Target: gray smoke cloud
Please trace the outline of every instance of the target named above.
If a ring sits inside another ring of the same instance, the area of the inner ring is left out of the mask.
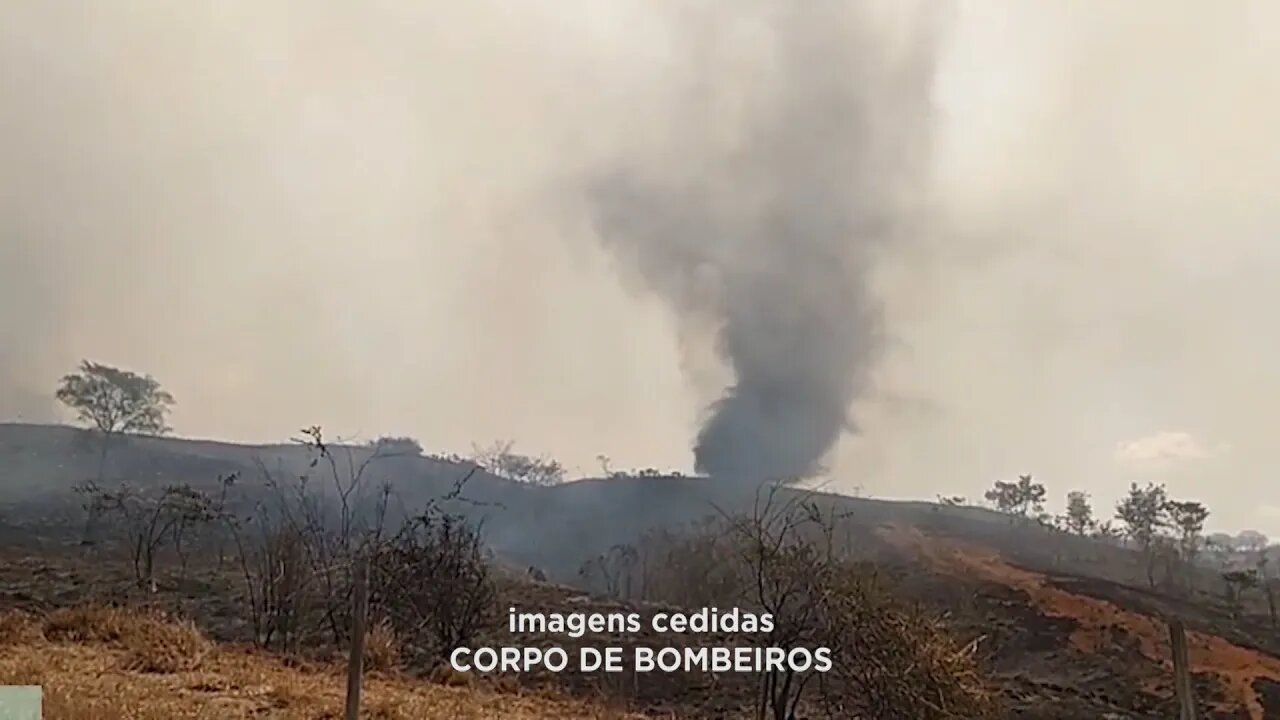
[[[694,22],[689,45],[698,54],[689,90],[668,121],[673,134],[663,140],[684,157],[678,162],[646,163],[647,158],[629,158],[593,179],[589,195],[601,237],[623,266],[668,301],[690,334],[709,327],[717,334],[716,350],[732,373],[731,384],[711,406],[694,445],[695,469],[716,476],[796,479],[814,475],[845,429],[856,430],[850,404],[866,392],[879,345],[878,313],[869,282],[877,248],[909,238],[920,203],[930,132],[930,101],[937,43],[927,18],[909,17],[904,33],[894,33],[862,3],[810,2],[802,3],[738,3],[712,22]],[[755,48],[756,73],[734,102],[726,102],[714,79],[726,77],[720,48]],[[755,44],[742,36],[753,31]]]
[[[1275,151],[1280,105],[1280,4],[1079,0],[957,0],[940,34],[936,17],[912,15],[904,0],[678,0],[401,2],[397,0],[225,0],[215,3],[116,0],[110,3],[0,2],[0,420],[70,420],[51,398],[57,379],[85,357],[155,375],[178,398],[172,421],[179,435],[274,443],[315,422],[342,435],[415,434],[430,450],[459,451],[500,438],[557,457],[579,473],[637,467],[690,468],[689,446],[707,419],[705,409],[761,366],[773,388],[790,362],[836,389],[803,418],[857,420],[828,456],[830,487],[890,497],[980,496],[992,481],[1031,471],[1049,485],[1055,511],[1070,488],[1092,492],[1096,508],[1110,507],[1131,481],[1166,481],[1172,494],[1209,503],[1211,528],[1253,527],[1280,536],[1273,468],[1280,357],[1273,308],[1280,304],[1280,152]],[[726,342],[730,307],[741,344],[784,323],[772,315],[825,309],[823,291],[843,313],[803,357],[797,324],[738,368]],[[754,268],[818,266],[842,282],[794,284]],[[764,438],[784,445],[773,457],[805,458],[793,429],[779,420]],[[843,223],[845,246],[827,263],[821,223]],[[837,134],[822,112],[846,112],[858,129]],[[935,112],[924,100],[936,48]],[[795,203],[837,208],[805,216]],[[584,178],[591,177],[591,207],[582,207]],[[653,228],[690,222],[683,235]],[[806,232],[780,230],[799,216]]]

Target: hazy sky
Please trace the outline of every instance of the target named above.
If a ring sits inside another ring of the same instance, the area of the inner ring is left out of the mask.
[[[670,143],[673,102],[693,61],[709,62],[723,102],[752,102],[752,23],[724,31],[714,53],[689,44],[690,26],[733,15],[729,1],[560,0],[555,2],[120,2],[0,3],[0,418],[53,419],[52,384],[83,357],[154,373],[179,399],[172,421],[180,435],[274,442],[313,422],[346,435],[415,434],[431,450],[466,451],[472,442],[504,438],[591,472],[601,452],[625,466],[688,467],[695,426],[723,377],[693,363],[667,307],[617,271],[572,197],[576,176],[619,151],[682,163]],[[1086,489],[1107,506],[1130,480],[1167,482],[1173,494],[1209,502],[1215,527],[1256,527],[1280,536],[1280,498],[1272,440],[1280,420],[1280,282],[1280,5],[1264,0],[1149,2],[974,0],[953,7],[939,48],[932,181],[921,193],[919,236],[888,253],[874,270],[886,339],[871,395],[855,406],[862,433],[845,439],[833,460],[833,485],[890,497],[977,496],[992,480],[1032,471],[1047,482],[1057,507],[1068,489]],[[887,34],[906,21],[884,0],[875,12]]]

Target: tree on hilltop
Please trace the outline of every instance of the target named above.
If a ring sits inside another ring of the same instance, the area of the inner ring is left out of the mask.
[[[1032,474],[1020,475],[1017,482],[996,481],[992,489],[987,491],[983,496],[989,501],[993,503],[1000,512],[1025,518],[1033,511],[1037,513],[1042,511],[1046,490],[1043,484],[1034,482]]]
[[[1235,537],[1235,544],[1237,548],[1243,552],[1250,553],[1255,553],[1263,550],[1269,545],[1269,540],[1266,535],[1255,530],[1243,530]]]
[[[1166,511],[1172,526],[1179,532],[1179,550],[1184,559],[1189,563],[1193,562],[1202,547],[1202,534],[1205,522],[1211,513],[1202,503],[1191,501],[1168,501]]]
[[[129,434],[162,435],[170,430],[165,419],[174,402],[173,396],[162,388],[155,378],[84,359],[79,366],[79,372],[65,375],[55,392],[55,398],[77,413],[77,419],[98,433],[100,442],[95,485],[102,482],[109,452],[116,439]],[[87,516],[84,543],[89,544],[94,523],[103,508],[99,502],[88,502],[85,506]]]
[[[165,419],[175,399],[153,377],[86,360],[80,364],[78,372],[63,377],[54,395],[57,399],[76,412],[79,420],[89,425],[106,437],[128,434],[162,435],[170,431]]]
[[[1072,491],[1068,493],[1065,520],[1065,524],[1068,531],[1077,535],[1084,536],[1096,526],[1091,505],[1087,494],[1081,491]]]
[[[1167,493],[1164,486],[1149,483],[1144,489],[1135,483],[1131,483],[1129,494],[1116,505],[1116,518],[1123,524],[1126,537],[1137,544],[1146,561],[1146,574],[1150,586],[1154,588],[1155,584],[1154,576],[1155,550],[1161,529],[1168,525],[1167,509],[1168,503]]]
[[[486,471],[503,478],[516,482],[534,485],[548,486],[563,483],[566,476],[566,469],[559,461],[543,456],[524,455],[513,451],[514,443],[510,441],[494,443],[488,447],[474,446],[472,461]]]

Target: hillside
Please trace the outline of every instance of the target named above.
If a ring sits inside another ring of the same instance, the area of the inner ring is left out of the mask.
[[[1177,616],[1189,627],[1192,668],[1206,718],[1280,718],[1280,640],[1256,594],[1235,609],[1222,600],[1219,573],[1205,566],[1190,573],[1190,595],[1146,586],[1141,558],[1130,549],[1011,520],[987,509],[814,494],[813,498],[847,519],[840,541],[848,553],[877,564],[902,592],[945,613],[959,633],[977,642],[985,665],[1002,694],[1010,718],[1170,718],[1173,695],[1165,617]],[[706,516],[749,507],[754,496],[737,485],[700,478],[663,477],[591,479],[549,487],[531,487],[476,471],[452,508],[483,522],[483,537],[496,556],[517,572],[533,565],[548,574],[551,583],[516,582],[509,588],[508,602],[550,611],[570,605],[629,604],[617,587],[607,592],[578,574],[584,563],[655,528],[680,526]],[[97,456],[74,429],[0,424],[0,486],[4,491],[8,563],[0,574],[0,597],[5,605],[45,611],[92,597],[129,595],[128,579],[76,554],[65,527],[75,516],[69,488],[96,473]],[[293,446],[248,446],[169,439],[145,439],[115,449],[106,478],[128,478],[137,484],[186,482],[214,490],[219,477],[239,473],[238,491],[251,496],[265,474],[289,477],[309,470],[306,449]],[[448,492],[471,468],[439,458],[397,457],[370,465],[370,483],[388,483],[404,513]],[[174,609],[198,620],[217,640],[241,641],[243,619],[232,595],[210,579],[201,591],[168,598]],[[677,708],[724,706],[724,686],[637,684],[631,691],[640,710],[671,713]],[[54,649],[49,658],[66,658],[71,675],[103,661],[100,650]],[[550,689],[586,697],[600,691],[593,679],[563,677]],[[221,654],[227,673],[245,672],[243,657]]]

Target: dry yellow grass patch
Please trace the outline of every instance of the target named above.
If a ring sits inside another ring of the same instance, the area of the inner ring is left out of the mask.
[[[366,635],[364,653],[365,668],[371,672],[385,672],[393,670],[400,665],[400,647],[398,638],[388,622],[384,621],[373,624]]]
[[[36,643],[44,639],[42,624],[38,618],[30,613],[19,610],[0,612],[0,648],[11,645],[20,644]]]
[[[80,608],[52,614],[41,623],[35,618],[0,612],[0,684],[42,684],[45,696],[45,717],[49,720],[238,720],[269,718],[277,720],[341,719],[346,680],[339,668],[308,670],[289,667],[278,658],[241,649],[219,647],[208,642],[190,625],[168,621],[156,615],[129,613],[108,608]],[[379,720],[481,720],[501,718],[520,720],[580,719],[585,720],[622,720],[629,716],[577,701],[530,695],[501,694],[473,688],[450,687],[398,678],[368,678],[364,717]]]
[[[171,673],[197,670],[213,646],[189,621],[167,623],[150,620],[143,631],[128,632],[123,639],[123,644],[128,653],[127,663],[130,669],[142,672]]]
[[[104,606],[84,606],[54,611],[45,619],[42,636],[52,642],[113,644],[124,651],[122,661],[128,669],[144,672],[167,673],[197,670],[212,646],[191,622],[175,620],[154,612],[122,609]]]
[[[118,608],[106,606],[81,606],[56,610],[45,619],[43,635],[52,641],[83,642],[118,642],[125,632],[130,617]]]

